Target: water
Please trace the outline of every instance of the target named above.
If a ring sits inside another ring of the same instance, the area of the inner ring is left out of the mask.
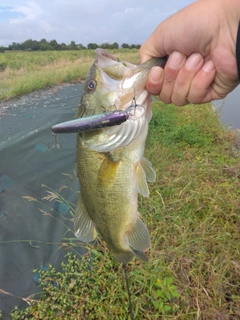
[[[214,101],[214,105],[216,106],[219,111],[220,118],[223,124],[229,127],[234,130],[236,129],[240,129],[240,84],[236,89],[227,96],[224,100]]]

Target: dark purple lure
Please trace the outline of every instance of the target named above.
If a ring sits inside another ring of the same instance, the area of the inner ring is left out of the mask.
[[[119,125],[124,122],[128,120],[129,116],[129,113],[125,111],[120,110],[116,110],[112,112],[106,112],[106,113],[89,116],[72,120],[58,124],[55,125],[51,128],[53,133],[67,133],[82,132],[95,130],[100,128],[109,127],[117,125]]]

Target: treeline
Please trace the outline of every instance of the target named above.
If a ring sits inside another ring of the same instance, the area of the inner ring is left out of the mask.
[[[16,50],[29,51],[33,51],[62,50],[78,50],[95,49],[99,47],[103,48],[104,49],[118,49],[119,47],[123,48],[127,48],[131,49],[135,48],[139,49],[141,45],[134,45],[136,44],[129,45],[125,43],[123,43],[120,47],[117,42],[111,43],[113,44],[108,43],[98,44],[94,43],[90,43],[86,46],[85,46],[81,44],[76,44],[75,41],[71,41],[70,44],[67,45],[64,43],[59,44],[56,40],[47,41],[46,39],[41,39],[40,41],[29,39],[21,43],[13,42],[12,44],[7,47],[0,47],[0,52],[4,52],[6,50],[14,51]]]

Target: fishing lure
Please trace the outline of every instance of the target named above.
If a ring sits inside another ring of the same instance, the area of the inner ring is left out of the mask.
[[[61,123],[55,125],[51,127],[53,134],[60,133],[70,133],[83,132],[90,131],[106,127],[116,126],[126,121],[130,118],[134,120],[138,119],[139,117],[143,116],[144,112],[145,112],[144,108],[140,105],[136,104],[135,98],[133,98],[133,103],[125,110],[115,110],[111,112],[107,112],[100,114],[79,118]]]
[[[106,112],[106,113],[89,116],[68,121],[58,124],[55,125],[51,127],[53,133],[67,133],[82,132],[95,130],[100,128],[109,127],[117,125],[119,125],[124,122],[128,120],[129,116],[129,113],[125,111],[120,110],[116,110],[112,112]]]

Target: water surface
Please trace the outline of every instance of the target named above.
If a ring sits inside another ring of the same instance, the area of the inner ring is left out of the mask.
[[[240,85],[223,100],[215,101],[214,104],[217,108],[219,111],[220,118],[224,125],[231,127],[231,129],[240,129]]]

